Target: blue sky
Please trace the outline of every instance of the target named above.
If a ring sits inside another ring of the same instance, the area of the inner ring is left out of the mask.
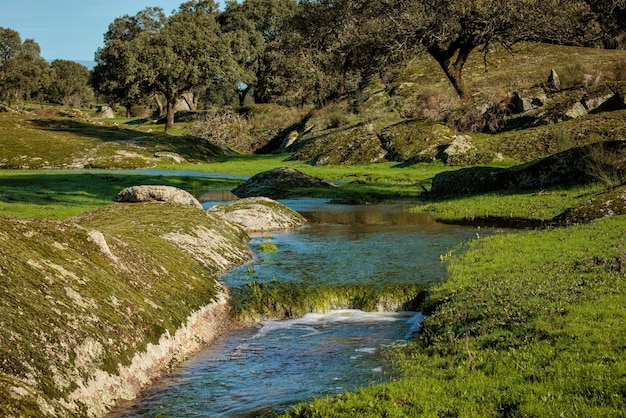
[[[125,15],[133,15],[148,6],[154,6],[161,7],[168,15],[180,5],[185,0],[46,0],[1,0],[0,27],[13,29],[20,33],[22,39],[34,39],[41,48],[41,56],[47,60],[60,59],[79,61],[92,61],[97,48],[101,47],[103,43],[103,35],[107,30],[110,23],[116,18]]]

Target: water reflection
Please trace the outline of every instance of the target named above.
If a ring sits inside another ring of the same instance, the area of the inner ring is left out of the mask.
[[[330,205],[314,199],[284,202],[303,214],[309,222],[303,227],[295,231],[272,233],[254,237],[249,244],[258,255],[258,261],[253,270],[244,265],[223,276],[223,281],[230,286],[241,286],[253,280],[260,283],[276,280],[288,283],[300,283],[308,285],[411,284],[425,283],[442,277],[445,273],[445,265],[441,263],[441,255],[459,243],[475,237],[476,229],[436,223],[429,215],[413,212],[408,205],[374,205],[368,206]],[[276,252],[263,253],[259,246],[269,240],[279,248]]]

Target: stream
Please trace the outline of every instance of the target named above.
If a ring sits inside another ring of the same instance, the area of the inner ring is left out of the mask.
[[[123,403],[109,416],[114,417],[226,417],[271,416],[315,397],[328,396],[394,378],[393,365],[385,354],[385,348],[407,344],[417,330],[422,317],[419,312],[365,312],[357,310],[339,310],[320,314],[309,314],[297,319],[267,321],[247,328],[232,330],[210,347],[183,364],[137,399]],[[469,227],[439,224],[427,215],[411,212],[408,205],[333,205],[319,199],[295,199],[281,202],[302,213],[309,220],[307,225],[295,231],[272,233],[254,237],[249,245],[257,255],[253,264],[236,268],[221,278],[232,289],[252,281],[259,282],[279,281],[296,285],[393,284],[427,283],[440,279],[446,272],[440,257],[457,244],[490,232]],[[216,191],[201,196],[205,206],[231,198],[228,192]],[[260,244],[268,242],[276,245],[277,251],[265,253],[260,250]]]

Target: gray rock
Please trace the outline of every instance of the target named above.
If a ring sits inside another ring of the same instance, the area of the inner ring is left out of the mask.
[[[545,90],[548,92],[553,92],[560,91],[561,89],[561,85],[560,78],[557,73],[553,68],[550,73],[546,84],[545,85]]]
[[[273,198],[285,197],[291,192],[298,189],[314,187],[337,187],[333,183],[307,175],[297,170],[290,168],[283,167],[260,173],[250,178],[244,183],[233,190],[231,192],[240,198],[262,196]]]
[[[586,94],[581,101],[589,113],[598,113],[606,111],[612,111],[626,108],[626,104],[623,99],[617,91],[613,91],[608,85],[601,85]]]
[[[297,212],[271,199],[264,197],[251,197],[236,201],[227,205],[218,205],[206,210],[210,213],[215,213],[232,222],[241,225],[249,233],[265,232],[279,230],[288,230],[296,228],[306,223],[306,219]]]
[[[158,185],[156,186],[146,185],[134,186],[123,189],[114,199],[116,202],[127,203],[154,202],[162,202],[186,205],[202,208],[200,202],[192,195],[186,191],[175,187]]]
[[[626,214],[626,190],[623,186],[618,188],[594,197],[575,207],[569,209],[554,218],[553,221],[558,224],[565,225],[584,223],[588,223],[594,220],[613,216]]]
[[[588,113],[584,105],[580,101],[576,101],[569,106],[562,114],[562,120],[566,120],[575,119],[584,116]]]
[[[457,156],[465,154],[471,150],[476,149],[470,137],[466,135],[458,135],[445,149],[442,154],[442,160],[446,163],[450,160]]]
[[[96,111],[96,115],[102,118],[111,119],[111,118],[115,118],[115,114],[112,108],[108,106],[99,106]]]
[[[607,141],[582,147],[575,148],[528,163],[508,168],[486,167],[473,167],[439,173],[433,179],[431,191],[436,196],[471,194],[482,193],[510,189],[533,190],[560,185],[584,184],[599,180],[603,173],[615,173],[619,176],[626,172],[626,162],[622,156],[626,150],[626,141]]]
[[[538,108],[544,106],[547,100],[547,96],[544,90],[540,88],[535,88],[533,89],[518,91],[514,92],[511,101],[512,109],[513,113],[524,113]]]

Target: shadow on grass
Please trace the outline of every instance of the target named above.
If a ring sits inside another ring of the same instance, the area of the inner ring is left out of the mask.
[[[203,139],[191,136],[175,136],[160,132],[145,132],[119,127],[105,126],[72,120],[62,119],[38,119],[31,121],[37,126],[44,130],[69,133],[93,138],[105,142],[115,142],[136,145],[151,149],[156,152],[174,152],[189,161],[206,161],[211,157],[221,156],[232,152],[212,144]]]
[[[31,172],[4,174],[0,171],[0,201],[8,204],[19,203],[34,205],[97,206],[112,203],[115,196],[123,188],[136,185],[164,185],[177,187],[188,191],[193,194],[202,190],[220,188],[234,188],[241,182],[237,180],[181,176],[151,176],[143,174],[125,173],[60,172]]]

